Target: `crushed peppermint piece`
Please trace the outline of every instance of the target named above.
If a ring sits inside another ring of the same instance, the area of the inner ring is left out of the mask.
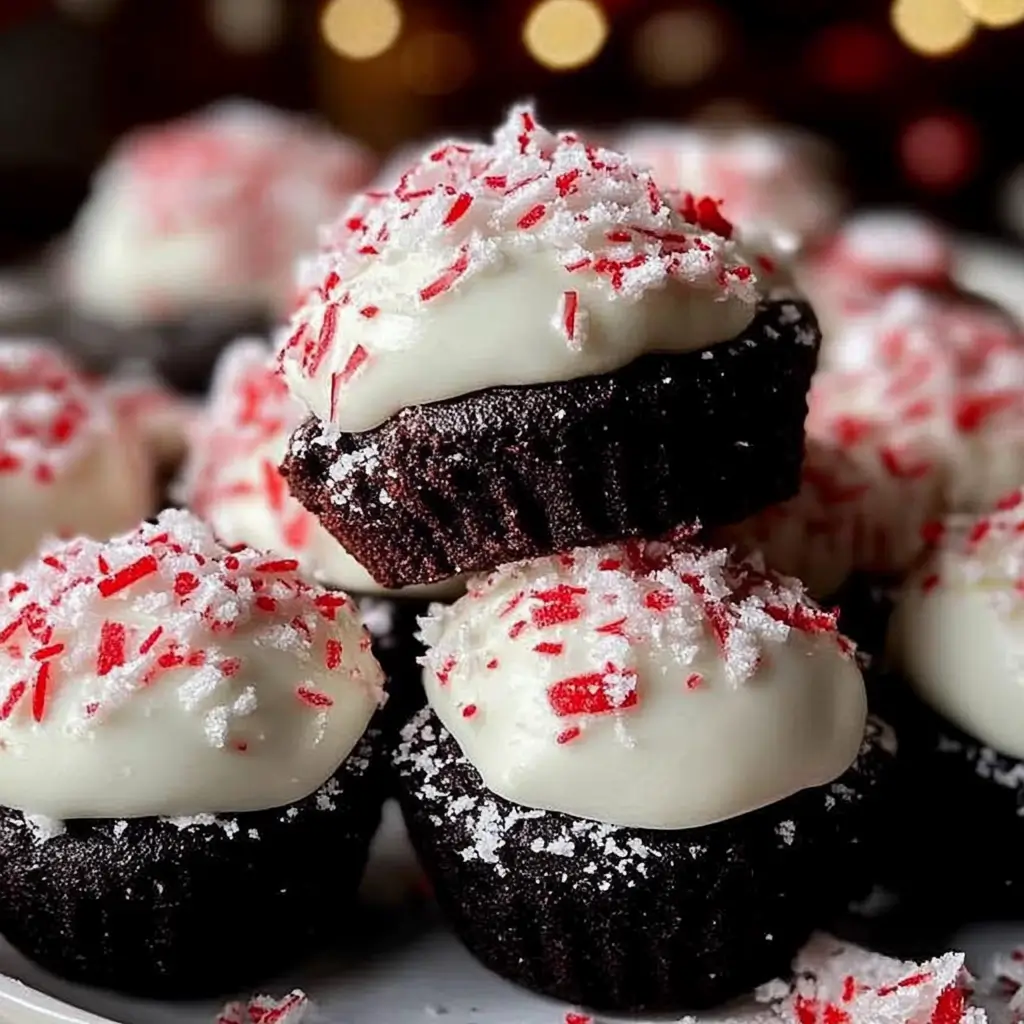
[[[265,995],[257,995],[244,1003],[235,1001],[227,1004],[215,1019],[214,1024],[299,1024],[306,1019],[312,1005],[308,997],[303,991],[296,989],[282,999],[278,1000]]]

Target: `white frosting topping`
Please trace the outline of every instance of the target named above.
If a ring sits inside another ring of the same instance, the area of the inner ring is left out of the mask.
[[[14,567],[34,554],[45,536],[84,534],[103,539],[132,526],[151,511],[154,499],[151,471],[136,435],[122,427],[108,398],[86,380],[56,347],[40,341],[0,339],[0,569]]]
[[[954,261],[953,240],[939,225],[911,211],[869,211],[850,217],[832,238],[806,256],[799,278],[822,322],[824,335],[823,360],[829,362],[833,341],[850,319],[873,314],[886,295],[899,288],[921,288],[942,291],[953,291],[952,273]]]
[[[372,173],[372,162],[363,148],[299,118],[245,101],[229,101],[164,125],[145,128],[125,137],[96,177],[91,196],[73,229],[67,263],[67,286],[73,300],[86,311],[125,324],[157,319],[212,306],[254,305],[283,313],[294,301],[293,260],[316,243],[316,226],[335,215],[349,195],[366,184]]]
[[[359,740],[382,696],[382,675],[350,598],[311,586],[296,574],[296,563],[250,549],[227,551],[192,514],[166,510],[157,520],[104,545],[81,539],[47,549],[39,561],[0,578],[0,804],[55,818],[173,816],[256,810],[288,804],[311,794],[331,776]]]
[[[493,386],[541,383],[613,371],[643,354],[696,349],[737,336],[751,321],[761,291],[749,258],[729,236],[733,232],[713,199],[664,195],[622,155],[590,146],[571,133],[554,135],[538,125],[529,109],[516,109],[490,145],[450,142],[424,155],[390,190],[366,193],[326,234],[321,255],[303,271],[308,297],[292,320],[292,333],[280,356],[290,387],[315,415],[347,432],[371,429],[404,407],[443,400]]]
[[[877,299],[870,308],[847,316],[833,333],[821,361],[824,369],[863,370],[875,367],[896,371],[916,359],[960,359],[972,364],[983,363],[986,377],[996,382],[1012,382],[1020,378],[1019,351],[1024,345],[1020,328],[1009,314],[996,307],[959,298],[943,297],[907,285]]]
[[[619,136],[615,144],[640,164],[649,167],[661,188],[684,189],[722,199],[725,214],[747,232],[771,235],[787,250],[796,249],[806,240],[818,237],[835,226],[843,201],[830,170],[830,156],[819,141],[792,129],[747,128],[729,130],[658,125],[639,125]]]
[[[890,656],[923,700],[965,732],[1002,753],[1024,759],[1024,491],[1017,490],[1003,498],[993,512],[980,516],[954,515],[932,525],[927,533],[934,546],[925,562],[904,585],[891,625]]]
[[[837,634],[835,616],[808,602],[798,582],[762,572],[753,562],[733,560],[725,550],[704,550],[679,539],[667,544],[627,543],[510,565],[471,582],[468,594],[449,608],[435,606],[422,624],[428,649],[423,677],[430,703],[492,792],[527,807],[554,810],[615,825],[668,829],[690,828],[735,816],[836,778],[852,764],[863,738],[866,710],[864,687],[848,641]]]
[[[918,534],[921,523],[944,511],[975,511],[987,508],[1024,478],[1024,338],[1007,318],[977,306],[953,300],[896,293],[873,319],[862,321],[860,348],[849,346],[850,360],[871,361],[871,368],[847,371],[827,370],[816,375],[809,398],[808,435],[842,446],[876,482],[873,498],[881,513],[873,525],[887,530],[889,551],[879,553],[881,563],[872,568],[903,570],[920,550]]]
[[[284,456],[291,433],[304,419],[304,408],[290,396],[285,383],[274,367],[269,346],[257,339],[241,339],[224,352],[217,366],[208,407],[193,439],[190,456],[176,490],[182,502],[211,524],[216,535],[229,544],[244,544],[289,555],[297,559],[302,569],[322,583],[359,593],[387,593],[290,493],[278,467]],[[456,597],[464,588],[459,578],[431,586],[407,588],[400,592],[411,596]]]
[[[738,545],[743,551],[760,551],[767,565],[776,571],[799,578],[814,597],[820,599],[833,596],[853,570],[872,512],[871,502],[876,496],[876,486],[860,464],[837,445],[810,436],[807,441],[799,493],[790,500],[767,508],[739,524],[720,529],[714,534],[718,540]]]

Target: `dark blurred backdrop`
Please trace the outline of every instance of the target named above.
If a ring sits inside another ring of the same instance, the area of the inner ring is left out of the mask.
[[[532,95],[548,122],[598,127],[630,119],[779,120],[800,123],[833,140],[845,158],[850,185],[865,202],[912,202],[964,227],[993,234],[1006,233],[997,196],[1006,177],[1024,157],[1018,118],[1024,95],[1024,0],[551,0],[0,0],[0,255],[14,255],[44,241],[66,225],[84,194],[89,175],[114,138],[134,124],[170,117],[224,95],[249,95],[284,107],[316,110],[380,150],[448,131],[478,131],[490,126],[513,99]]]

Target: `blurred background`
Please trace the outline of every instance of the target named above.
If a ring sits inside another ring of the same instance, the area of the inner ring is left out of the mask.
[[[964,228],[993,235],[1009,234],[1002,189],[1024,154],[1017,118],[1024,95],[1024,0],[464,0],[0,0],[0,259],[26,253],[65,228],[84,196],[90,175],[114,139],[131,126],[178,115],[219,97],[243,94],[287,108],[316,111],[382,153],[405,141],[489,129],[513,99],[534,96],[547,123],[598,128],[628,120],[787,121],[805,126],[837,143],[854,196],[866,203],[912,203]]]

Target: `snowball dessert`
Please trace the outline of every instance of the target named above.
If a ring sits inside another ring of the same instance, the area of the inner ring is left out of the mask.
[[[38,560],[0,578],[0,746],[7,754],[0,762],[0,930],[15,947],[58,975],[104,987],[170,998],[229,991],[280,970],[334,933],[359,881],[382,799],[371,719],[382,698],[382,675],[350,598],[309,585],[297,573],[297,563],[248,548],[226,549],[189,513],[171,511],[108,544],[79,539],[48,547]]]
[[[974,913],[1017,916],[1024,910],[1024,876],[1019,855],[1024,834],[1020,812],[1024,774],[1024,608],[1024,491],[1014,490],[984,515],[952,515],[930,527],[930,553],[903,587],[892,619],[889,655],[899,689],[888,697],[907,737],[901,750],[906,816],[902,824],[917,850],[925,843],[930,856],[902,866],[901,883],[909,895],[927,901],[939,879],[949,879],[951,871],[972,881],[955,895],[957,906]],[[958,841],[951,830],[950,813],[956,808],[970,808],[971,840]]]
[[[810,297],[822,324],[828,353],[835,335],[849,319],[873,310],[882,299],[896,289],[910,287],[941,294],[953,292],[954,242],[942,227],[924,216],[908,210],[867,210],[853,215],[839,227],[835,234],[803,255],[798,276],[801,284]]]
[[[82,534],[103,539],[130,527],[152,511],[154,499],[153,471],[138,435],[119,420],[112,402],[91,384],[55,346],[32,339],[0,339],[0,570],[14,568],[35,554],[44,538]]]
[[[295,435],[283,469],[293,492],[380,583],[390,587],[438,580],[466,570],[630,535],[662,533],[684,521],[730,522],[794,493],[798,486],[807,385],[815,364],[818,332],[808,305],[775,288],[776,268],[740,246],[713,198],[660,194],[651,177],[620,154],[588,145],[571,132],[554,136],[523,107],[513,111],[490,144],[449,143],[423,156],[390,191],[367,193],[333,226],[319,261],[319,279],[296,314],[279,359],[290,388],[312,414]]]
[[[832,231],[845,204],[834,174],[832,155],[820,141],[793,129],[767,128],[722,129],[640,124],[618,135],[615,145],[642,166],[649,167],[661,188],[688,190],[722,199],[725,214],[745,231],[772,239],[784,250],[792,252]]]
[[[1024,336],[1003,317],[960,302],[912,293],[892,296],[871,322],[861,322],[860,354],[850,345],[848,359],[863,369],[821,371],[816,377],[809,398],[808,435],[842,445],[848,454],[890,486],[893,495],[879,521],[885,528],[886,547],[870,567],[894,571],[906,569],[920,550],[920,527],[945,511],[984,510],[1024,478]]]
[[[409,722],[394,758],[408,828],[443,909],[470,950],[497,973],[556,998],[611,1011],[679,1011],[722,1003],[785,969],[814,926],[864,883],[855,862],[870,828],[864,817],[891,757],[888,733],[866,719],[866,692],[849,643],[837,633],[835,617],[807,600],[798,584],[680,537],[663,544],[632,541],[509,565],[471,583],[466,596],[424,620],[426,709]]]
[[[365,149],[300,118],[246,101],[226,101],[166,124],[142,128],[125,137],[102,167],[71,234],[64,266],[64,286],[77,317],[68,333],[91,361],[106,366],[128,356],[147,355],[179,383],[209,364],[210,352],[245,326],[284,314],[293,301],[292,266],[298,254],[315,245],[317,225],[336,214],[350,194],[368,183],[374,167]]]

